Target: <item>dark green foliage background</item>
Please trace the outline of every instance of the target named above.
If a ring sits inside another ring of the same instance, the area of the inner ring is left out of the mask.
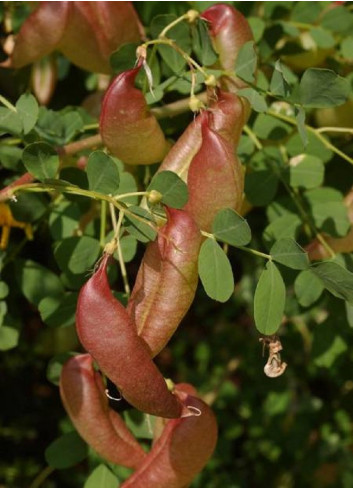
[[[285,375],[276,379],[265,378],[263,367],[266,361],[253,320],[253,300],[255,288],[265,261],[231,247],[228,254],[236,282],[235,294],[224,305],[210,300],[200,286],[194,304],[167,348],[158,356],[157,361],[165,376],[177,381],[190,382],[211,402],[219,422],[219,442],[214,456],[205,469],[194,481],[193,487],[351,487],[353,483],[353,442],[352,429],[353,407],[353,323],[351,309],[348,318],[344,302],[325,291],[309,308],[299,306],[293,286],[298,271],[278,265],[287,287],[286,320],[280,331],[284,358],[288,365]],[[37,307],[42,297],[27,301],[21,279],[25,260],[33,260],[59,275],[60,251],[53,244],[61,232],[45,218],[52,212],[45,194],[31,201],[32,214],[28,218],[36,223],[35,241],[23,241],[22,230],[13,230],[9,251],[10,260],[0,278],[10,286],[9,306],[14,322],[13,327],[20,332],[18,347],[1,352],[0,359],[0,487],[28,487],[47,465],[43,453],[54,439],[72,430],[60,401],[58,389],[47,377],[48,364],[53,356],[80,349],[70,320],[76,295],[67,298],[68,327],[57,328],[48,320],[44,325]],[[252,231],[252,248],[268,251],[271,245],[264,232],[269,223],[267,206],[276,200],[293,217],[286,187],[264,164],[264,160],[282,165],[278,151],[284,148],[292,155],[303,151],[299,137],[294,135],[296,129],[276,120],[272,128],[269,120],[253,112],[249,124],[266,148],[263,152],[249,151],[250,140],[244,137],[239,151],[244,163],[256,170],[263,170],[260,181],[268,177],[266,188],[259,190],[258,175],[247,182],[247,195],[258,207],[246,217]],[[263,75],[269,80],[276,60],[285,54],[278,42],[295,23],[315,24],[317,16],[315,5],[329,2],[247,2],[229,2],[253,19]],[[95,86],[92,76],[71,65],[60,56],[59,82],[49,109],[57,110],[79,105]],[[347,1],[345,14],[350,23],[344,31],[340,19],[331,25],[326,17],[324,43],[333,35],[334,44],[322,64],[348,78],[352,67],[352,58],[347,57],[349,42],[352,47],[352,4]],[[308,146],[324,166],[324,185],[346,193],[352,184],[352,166],[317,142]],[[53,471],[43,484],[47,487],[82,487],[90,472],[102,461],[92,452],[88,457],[71,468]],[[215,2],[134,2],[143,22],[147,26],[155,15],[163,13],[180,15],[191,7],[202,10]],[[28,86],[29,69],[25,68],[16,73],[0,70],[0,92],[14,103]],[[66,222],[68,237],[71,231],[70,222],[87,210],[87,198],[68,196],[64,201],[73,204]],[[161,122],[167,134],[175,139],[192,116],[184,115]],[[69,269],[65,277],[71,289],[77,290],[87,277],[86,272],[73,275]],[[139,242],[136,257],[127,264],[131,284],[145,246]],[[8,168],[4,165],[4,183],[14,172],[24,172],[22,164],[13,157]],[[344,136],[333,141],[346,154],[353,155],[352,138]],[[53,136],[52,144],[64,144],[75,137],[75,132]],[[29,12],[17,2],[13,2],[19,25]],[[180,88],[165,94],[165,103],[184,96]],[[98,237],[100,224],[92,223],[86,238]],[[352,272],[352,255],[337,258]],[[307,110],[307,122],[315,127],[315,110]],[[326,221],[326,231],[335,233],[331,226],[339,216],[334,214],[331,223]],[[126,475],[126,471],[109,467],[122,480]],[[295,74],[291,72],[293,85],[304,71],[304,67]],[[322,179],[320,162],[313,186]],[[296,236],[302,246],[308,243],[303,233]],[[61,179],[70,180],[70,170],[66,169]],[[40,310],[50,311],[50,304],[42,303]],[[124,290],[118,278],[115,282],[116,290]],[[308,10],[300,11],[298,4],[306,4]],[[20,198],[34,199],[34,194],[27,194]],[[135,241],[127,247],[130,251],[137,245]],[[269,146],[270,159],[263,157]],[[281,21],[288,21],[284,29]]]

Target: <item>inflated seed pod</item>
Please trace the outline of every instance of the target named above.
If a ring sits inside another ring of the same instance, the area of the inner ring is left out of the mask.
[[[214,415],[210,408],[203,401],[189,394],[189,389],[185,391],[181,390],[176,386],[176,393],[187,406],[191,406],[196,415],[182,419],[167,421],[161,434],[153,444],[152,449],[136,472],[131,475],[120,487],[150,488],[155,487],[167,487],[171,488],[178,487],[188,487],[194,478],[204,467],[214,451],[217,440],[217,423]]]
[[[94,274],[82,288],[79,295],[76,314],[76,326],[81,343],[97,362],[100,368],[118,388],[125,399],[132,405],[143,412],[168,418],[176,418],[182,415],[183,407],[179,399],[168,390],[165,380],[151,359],[149,350],[144,342],[137,334],[136,326],[124,307],[113,295],[110,289],[107,277],[107,265],[110,255],[104,254],[98,267]]]
[[[81,354],[69,359],[63,367],[60,379],[60,393],[63,404],[73,424],[83,439],[103,458],[113,463],[136,469],[141,464],[145,457],[145,453],[120,416],[109,407],[108,399],[104,392],[104,387],[100,374],[94,370],[92,357],[88,354]]]
[[[210,128],[218,133],[235,146],[237,145],[245,122],[245,115],[243,102],[239,97],[234,94],[218,90],[214,99],[211,101],[209,111],[213,114],[209,121]],[[189,125],[168,153],[162,163],[158,171],[164,171],[168,170],[177,173],[180,178],[187,182],[188,169],[193,158],[200,149],[202,142],[201,125],[202,115],[200,114]]]
[[[201,147],[190,163],[187,178],[187,183],[189,191],[189,199],[185,207],[201,229],[205,231],[210,231],[214,218],[219,211],[225,208],[230,208],[240,211],[243,197],[244,182],[242,169],[239,161],[234,152],[233,144],[211,129],[212,112],[202,112],[201,117],[202,141]]]
[[[111,2],[107,1],[97,2],[90,1],[78,2],[61,1],[57,2],[43,1],[24,22],[16,38],[14,49],[11,56],[4,65],[15,68],[19,68],[33,62],[55,50],[61,51],[76,65],[89,71],[104,73],[112,73],[109,61],[109,55],[125,42],[138,42],[143,36],[143,30],[131,2]]]
[[[209,31],[215,50],[219,56],[219,66],[223,69],[233,73],[235,69],[235,64],[240,48],[248,41],[253,40],[253,35],[249,24],[244,16],[237,10],[229,4],[218,3],[208,8],[201,14],[201,18],[208,22]],[[238,88],[246,86],[246,83],[234,77],[234,82]]]
[[[124,163],[132,165],[142,165],[151,164],[162,161],[169,148],[163,132],[156,119],[150,112],[142,92],[134,86],[135,80],[143,64],[141,59],[136,67],[123,72],[116,77],[107,91],[103,100],[100,122],[100,132],[104,143],[112,154],[121,159]]]
[[[160,229],[156,240],[148,245],[140,267],[127,309],[137,327],[138,334],[146,343],[153,357],[164,348],[188,310],[195,296],[198,280],[197,261],[202,237],[199,229],[188,213],[182,210],[167,209],[167,223]]]

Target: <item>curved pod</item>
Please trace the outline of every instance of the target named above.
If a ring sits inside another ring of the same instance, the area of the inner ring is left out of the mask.
[[[60,392],[63,404],[72,422],[81,436],[100,456],[113,463],[135,469],[141,464],[145,457],[145,453],[133,435],[128,429],[118,413],[109,408],[108,399],[105,394],[101,376],[94,370],[92,357],[88,354],[82,354],[69,359],[63,367],[60,380]]]
[[[126,400],[136,408],[147,413],[168,418],[176,418],[182,415],[183,406],[177,397],[170,393],[163,377],[151,359],[148,349],[142,340],[138,337],[135,325],[124,307],[113,295],[110,289],[107,277],[107,264],[110,255],[105,254],[102,259],[97,270],[82,288],[79,295],[76,314],[76,323],[78,334],[82,344],[97,362],[100,368],[118,388]]]
[[[143,93],[134,86],[135,79],[141,68],[142,60],[137,67],[126,71],[117,76],[107,91],[103,100],[100,122],[100,132],[104,143],[112,154],[121,159],[124,163],[132,165],[141,165],[152,164],[163,160],[169,146],[156,119],[149,111]]]
[[[177,393],[186,405],[191,406],[200,412],[200,416],[193,416],[178,420],[169,420],[165,425],[162,433],[153,445],[151,450],[139,468],[121,487],[149,488],[156,487],[188,487],[193,479],[204,467],[213,453],[217,440],[217,423],[214,415],[210,408],[201,400],[177,388]]]
[[[201,233],[195,222],[185,211],[173,209],[167,209],[168,221],[159,231],[157,240],[149,244],[143,258],[127,308],[128,312],[136,324],[138,333],[148,346],[152,356],[156,355],[164,348],[188,310],[195,296],[198,280],[197,260],[201,242]]]

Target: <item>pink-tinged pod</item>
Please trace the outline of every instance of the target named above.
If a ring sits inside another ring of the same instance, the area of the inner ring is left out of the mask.
[[[60,1],[58,2],[44,1],[39,4],[37,9],[33,11],[23,24],[16,38],[15,46],[10,59],[5,62],[8,66],[15,68],[20,68],[37,60],[55,50],[64,33],[72,8],[69,1]]]
[[[132,165],[142,165],[151,164],[162,161],[169,147],[162,130],[156,119],[150,112],[142,92],[134,86],[136,77],[142,66],[141,59],[137,67],[126,71],[117,76],[108,89],[103,100],[100,122],[100,132],[104,143],[111,153],[121,159],[124,163]]]
[[[215,49],[219,56],[219,61],[220,67],[232,73],[235,69],[235,64],[240,48],[247,42],[253,40],[252,31],[245,17],[237,10],[229,4],[218,3],[208,8],[201,14],[201,18],[205,20],[209,23],[209,32]],[[246,86],[246,83],[238,79],[237,86],[242,87]]]
[[[104,387],[100,374],[94,370],[92,357],[88,354],[82,354],[69,359],[63,367],[60,380],[60,393],[63,404],[73,424],[83,439],[103,458],[113,463],[135,469],[142,463],[146,455],[136,439],[128,429],[119,414],[109,408],[108,399],[104,392]]]
[[[111,68],[109,64],[109,55],[125,42],[139,42],[143,36],[143,29],[131,2],[126,1],[118,2],[95,2],[91,1],[77,2],[61,1],[57,2],[43,1],[23,24],[16,38],[15,46],[11,57],[3,66],[19,68],[35,61],[55,50],[61,51],[76,65],[89,71],[104,73],[111,73]]]
[[[98,1],[84,1],[82,2],[72,2],[74,5],[70,13],[70,18],[58,47],[60,51],[76,65],[89,71],[110,74],[111,70],[109,63],[109,56],[124,43],[141,41],[141,29],[135,10],[130,2]]]
[[[201,229],[205,231],[211,231],[212,222],[219,211],[225,208],[231,208],[239,211],[242,205],[244,182],[242,169],[238,159],[235,155],[233,145],[228,141],[210,128],[210,120],[213,114],[205,111],[201,115],[202,137],[202,143],[198,152],[193,158],[188,171],[187,182],[189,193],[189,199],[185,207]]]
[[[161,435],[154,443],[151,450],[137,471],[124,482],[121,487],[148,488],[161,488],[166,487],[173,488],[188,487],[194,478],[204,467],[210,458],[215,448],[217,440],[217,423],[214,415],[210,408],[204,402],[184,391],[179,390],[177,385],[177,393],[186,405],[191,406],[196,415],[182,419],[167,421]]]
[[[175,331],[188,310],[193,300],[197,289],[198,277],[197,261],[202,237],[199,229],[193,219],[184,210],[167,209],[167,222],[159,231],[156,241],[149,244],[144,255],[128,305],[127,310],[136,325],[138,334],[146,343],[153,357],[163,349]]]
[[[236,147],[240,137],[245,120],[245,114],[243,101],[237,95],[220,90],[218,90],[215,98],[210,105],[209,111],[212,115],[209,122],[211,129],[218,133]],[[189,168],[192,160],[200,149],[202,142],[201,126],[202,116],[200,113],[189,125],[184,132],[170,150],[163,161],[158,171],[173,171],[186,182]]]
[[[142,339],[138,336],[136,326],[123,306],[113,295],[110,289],[107,277],[107,264],[110,255],[105,253],[95,273],[82,288],[79,295],[76,314],[76,323],[78,334],[82,344],[97,362],[100,368],[118,388],[124,398],[132,405],[143,412],[168,418],[179,418],[183,413],[183,407],[179,399],[168,390],[165,380],[151,359],[149,351]]]

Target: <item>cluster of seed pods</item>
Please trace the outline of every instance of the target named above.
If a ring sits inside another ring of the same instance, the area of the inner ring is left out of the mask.
[[[135,68],[122,73],[113,81],[104,98],[100,122],[100,130],[103,141],[110,152],[129,164],[135,165],[162,162],[158,171],[169,170],[179,175],[188,184],[189,200],[182,210],[166,208],[166,222],[159,230],[157,239],[148,245],[126,308],[112,294],[107,275],[107,264],[113,260],[109,252],[105,252],[92,276],[82,288],[79,295],[76,318],[77,330],[81,343],[88,353],[71,358],[62,369],[60,390],[65,408],[81,436],[103,457],[112,462],[135,469],[134,473],[125,481],[122,487],[186,487],[207,462],[215,448],[217,437],[217,424],[211,409],[198,397],[194,388],[186,384],[177,384],[171,391],[153,360],[168,342],[193,302],[198,282],[197,260],[202,241],[201,231],[210,231],[215,215],[223,208],[241,209],[243,194],[243,173],[236,155],[236,147],[247,116],[247,107],[236,94],[228,90],[226,85],[210,90],[208,108],[197,116],[169,151],[169,145],[156,119],[149,111],[142,93],[134,85],[136,76],[143,67],[141,58]],[[219,4],[206,10],[201,16],[209,22],[211,38],[223,64],[231,56],[234,63],[239,47],[252,36],[244,18],[229,5]],[[126,401],[142,412],[157,416],[155,435],[150,451],[146,454],[118,414],[110,409],[104,390],[102,375],[107,377],[115,384]],[[232,33],[232,45],[223,35],[225,31]]]

